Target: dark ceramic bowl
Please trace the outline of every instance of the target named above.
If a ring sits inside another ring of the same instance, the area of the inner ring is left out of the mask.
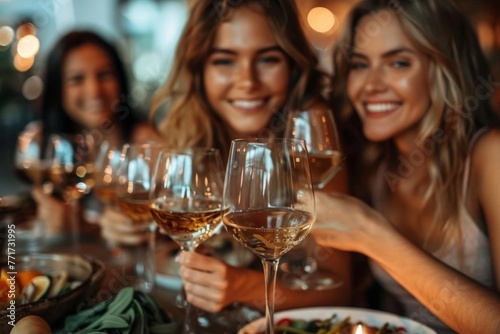
[[[96,295],[103,280],[105,275],[105,269],[103,264],[99,260],[84,256],[68,254],[33,254],[31,255],[16,256],[15,263],[15,270],[19,272],[24,269],[35,269],[45,273],[50,273],[63,270],[67,271],[71,280],[76,280],[81,281],[80,285],[61,295],[22,305],[16,304],[15,311],[7,309],[0,309],[0,333],[9,333],[12,327],[9,323],[13,320],[12,314],[16,322],[23,317],[29,315],[38,315],[47,321],[52,328],[68,315],[76,311],[87,307],[86,302]],[[2,263],[0,267],[6,267],[7,263]]]

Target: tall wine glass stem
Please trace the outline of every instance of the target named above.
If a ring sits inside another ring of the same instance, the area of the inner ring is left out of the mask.
[[[197,308],[192,305],[187,299],[186,292],[183,286],[182,292],[185,302],[185,319],[182,334],[195,334],[199,333],[198,318],[198,313]],[[195,251],[195,246],[191,245],[185,248],[183,246],[180,251]]]
[[[274,334],[274,312],[275,298],[276,276],[278,267],[279,259],[270,260],[262,259],[263,268],[264,270],[265,284],[266,306],[266,334]]]
[[[69,209],[69,225],[70,230],[71,246],[74,252],[77,253],[80,251],[80,246],[79,242],[80,236],[80,230],[79,226],[80,222],[79,212],[80,208],[78,200],[73,198],[66,198],[66,202]]]

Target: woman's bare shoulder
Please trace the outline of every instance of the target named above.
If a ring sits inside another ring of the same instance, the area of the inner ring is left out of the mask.
[[[500,129],[494,128],[486,131],[478,137],[474,144],[471,154],[474,164],[488,163],[491,159],[496,157],[498,160],[500,157]]]

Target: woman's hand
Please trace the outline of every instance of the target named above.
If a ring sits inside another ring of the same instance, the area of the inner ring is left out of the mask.
[[[146,233],[141,225],[134,225],[132,221],[125,215],[109,206],[107,205],[98,222],[101,227],[101,233],[102,237],[112,244],[117,245],[137,245],[146,241]]]
[[[353,251],[367,253],[365,247],[374,243],[379,242],[384,239],[383,234],[394,230],[385,217],[361,201],[353,197],[341,194],[329,194],[319,191],[316,194],[317,217],[311,233],[318,244],[328,247],[331,247],[346,251]]]
[[[262,298],[261,289],[254,289],[255,284],[259,285],[263,285],[263,274],[252,270],[240,268],[230,266],[218,258],[207,256],[194,252],[181,252],[178,259],[180,266],[180,274],[183,280],[188,302],[200,308],[209,312],[218,312],[235,302],[243,302],[246,300],[254,300],[258,297]]]

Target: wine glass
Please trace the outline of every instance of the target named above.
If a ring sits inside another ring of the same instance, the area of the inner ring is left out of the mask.
[[[154,167],[161,148],[159,144],[148,143],[144,144],[125,144],[122,149],[120,157],[120,161],[117,173],[115,193],[117,206],[125,215],[129,217],[132,223],[138,227],[145,236],[144,242],[138,245],[129,246],[130,249],[126,249],[127,256],[134,265],[134,277],[131,283],[135,288],[145,292],[151,292],[154,287],[155,271],[155,241],[156,225],[151,214],[150,205],[151,204],[149,194],[152,188],[152,179]],[[121,249],[125,249],[126,245],[120,245]]]
[[[95,183],[93,192],[100,201],[106,205],[116,207],[116,192],[117,176],[120,162],[121,148],[104,141],[101,146],[96,161],[96,167],[97,171],[95,175]]]
[[[94,185],[94,181],[96,150],[94,139],[91,135],[84,133],[80,133],[73,135],[54,134],[49,137],[47,148],[46,158],[49,162],[48,173],[50,181],[53,183],[55,192],[59,192],[62,196],[66,203],[70,208],[70,229],[73,245],[78,252],[79,226],[80,220],[78,216],[78,209],[79,201],[82,197],[90,192]]]
[[[29,129],[24,131],[18,136],[16,145],[14,166],[16,175],[29,186],[42,189],[45,194],[51,194],[53,189],[53,185],[48,176],[49,161],[42,157],[42,144],[39,129]],[[18,236],[18,245],[20,250],[25,249],[26,252],[35,252],[39,251],[43,248],[45,240],[46,228],[44,220],[37,216],[32,219],[21,219],[22,222],[17,224]],[[19,195],[10,196],[11,199],[19,199]],[[28,213],[32,213],[29,207],[25,207],[23,213],[28,209]],[[9,197],[2,197],[5,200]],[[30,204],[35,202],[28,201]]]
[[[315,202],[308,160],[307,150],[304,141],[290,138],[280,139],[240,139],[232,141],[226,173],[223,206],[226,210],[223,216],[223,223],[232,236],[262,260],[265,278],[266,304],[266,334],[274,334],[274,300],[276,277],[279,259],[307,236],[315,219]]]
[[[315,109],[311,110],[295,110],[289,112],[286,125],[285,136],[304,140],[308,149],[312,180],[315,189],[323,189],[340,170],[343,156],[333,115],[330,109]],[[321,275],[317,270],[318,264],[314,255],[315,243],[309,238],[285,257],[280,267],[286,274],[283,278],[283,283],[290,288],[303,290],[310,289],[330,289],[339,287],[343,283],[328,275]]]
[[[151,192],[152,205],[151,210],[154,218],[160,229],[168,235],[180,246],[181,251],[194,251],[198,245],[210,237],[221,223],[224,174],[224,168],[218,149],[200,149],[196,148],[187,150],[164,150],[160,154],[154,175],[154,187]],[[186,312],[183,333],[199,333],[197,315],[198,311],[186,300]]]
[[[41,139],[39,136],[38,131],[32,131],[28,130],[21,133],[17,140],[15,156],[15,170],[17,175],[25,182],[36,187],[41,187],[45,193],[50,194],[53,189],[53,185],[48,178],[48,170],[51,162],[47,159],[42,158],[42,147]]]
[[[122,146],[113,145],[106,141],[104,141],[101,145],[98,156],[96,160],[96,167],[97,171],[95,175],[95,183],[93,191],[96,198],[105,206],[118,210],[116,192],[118,173]],[[123,264],[130,263],[130,258],[124,250],[124,248],[109,241],[108,246],[111,251],[113,259]]]

